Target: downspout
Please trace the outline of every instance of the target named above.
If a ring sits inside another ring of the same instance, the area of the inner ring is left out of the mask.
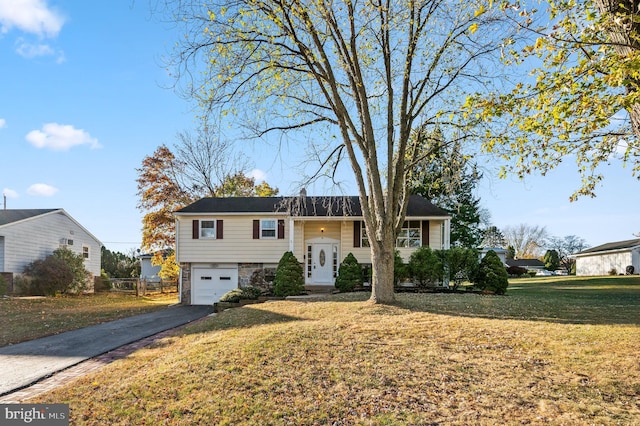
[[[176,262],[177,261],[180,268],[180,271],[178,279],[178,286],[179,304],[182,304],[182,283],[183,269],[182,262],[179,262],[179,254],[178,250],[179,244],[178,245],[179,237],[179,225],[177,216],[174,215],[174,224],[176,232],[175,251]]]

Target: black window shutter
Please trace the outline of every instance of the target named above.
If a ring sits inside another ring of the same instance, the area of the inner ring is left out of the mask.
[[[192,238],[195,239],[199,239],[199,220],[193,220],[192,223]]]
[[[429,221],[427,220],[423,220],[422,223],[422,233],[421,237],[422,241],[422,246],[429,246]]]
[[[284,221],[283,219],[279,219],[277,223],[277,238],[280,239],[284,239],[285,233],[285,226]]]
[[[353,244],[353,248],[357,248],[361,246],[361,222],[359,221],[354,221],[354,227]]]
[[[216,223],[216,239],[223,239],[223,220],[217,220]]]
[[[253,239],[259,239],[260,237],[260,221],[258,220],[253,220]]]

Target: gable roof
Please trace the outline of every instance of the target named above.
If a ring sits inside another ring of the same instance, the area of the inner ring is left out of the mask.
[[[52,209],[8,209],[0,210],[0,228],[19,222],[36,218],[40,216],[59,213],[64,215],[71,221],[73,222],[102,247],[102,242],[71,216],[62,208],[54,208]]]
[[[62,209],[5,209],[0,211],[0,226],[1,226],[31,218],[45,214]]]
[[[575,255],[589,254],[599,252],[619,250],[630,249],[640,245],[640,239],[631,239],[633,240],[628,240],[608,243],[584,250]]]
[[[509,266],[528,267],[544,267],[545,265],[543,262],[538,259],[506,259],[505,263]]]
[[[275,213],[290,214],[294,216],[312,216],[316,217],[331,216],[345,216],[362,217],[362,211],[358,196],[325,196],[317,197],[307,196],[305,197],[227,197],[223,198],[213,197],[203,198],[175,212],[176,215],[187,214],[218,213]],[[417,195],[410,195],[407,211],[407,217],[449,217],[448,213],[421,196]]]

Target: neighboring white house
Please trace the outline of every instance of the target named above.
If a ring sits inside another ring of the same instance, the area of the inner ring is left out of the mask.
[[[94,276],[100,276],[101,258],[101,242],[74,219],[64,209],[6,209],[0,211],[0,272],[19,274],[23,272],[25,266],[36,260],[44,258],[60,247],[65,247],[78,254],[82,254],[85,260],[85,269]]]
[[[479,250],[479,260],[481,260],[486,256],[489,251],[494,251],[502,262],[506,267],[506,256],[507,250],[502,248],[496,247],[493,248],[489,247],[485,247],[480,249]]]
[[[371,263],[369,246],[358,197],[302,197],[204,198],[176,212],[176,261],[181,266],[180,285],[181,302],[185,304],[213,304],[228,290],[248,285],[255,270],[273,271],[285,251],[291,251],[304,266],[305,285],[333,286],[339,265],[348,253],[352,253],[362,265]],[[428,246],[434,249],[448,249],[450,244],[450,218],[447,213],[420,196],[411,196],[404,226],[397,238],[397,247],[405,261],[419,246]]]
[[[640,239],[629,240],[609,243],[588,249],[575,254],[576,260],[576,275],[581,276],[590,276],[607,275],[614,270],[619,274],[624,274],[628,265],[634,267],[634,274],[640,274]]]

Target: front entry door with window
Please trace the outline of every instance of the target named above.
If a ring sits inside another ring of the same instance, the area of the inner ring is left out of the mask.
[[[329,243],[316,243],[312,245],[312,262],[311,281],[315,284],[333,284],[333,244]]]

